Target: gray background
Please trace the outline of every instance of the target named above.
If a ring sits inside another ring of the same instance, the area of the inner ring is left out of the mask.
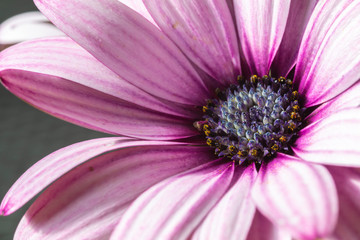
[[[76,142],[88,139],[105,136],[105,134],[98,133],[93,131],[76,126],[50,116],[26,104],[7,91],[0,84],[0,198],[1,200],[7,191],[16,180],[23,172],[37,161],[53,151]],[[32,0],[0,0],[0,22],[16,14],[27,11],[36,10]],[[12,239],[18,222],[30,204],[28,204],[15,213],[7,217],[0,216],[0,240],[8,240]]]

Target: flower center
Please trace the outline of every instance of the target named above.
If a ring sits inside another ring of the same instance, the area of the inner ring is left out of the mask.
[[[270,77],[266,75],[260,78],[254,74],[248,81],[239,76],[238,79],[238,85],[232,85],[228,88],[222,91],[216,90],[217,99],[207,100],[207,105],[203,106],[204,117],[202,121],[195,122],[194,125],[197,129],[203,132],[207,140],[207,144],[215,148],[215,154],[220,157],[226,157],[240,164],[254,162],[259,165],[265,160],[273,158],[277,152],[289,152],[289,146],[293,140],[301,123],[300,108],[298,100],[298,92],[293,89],[292,80],[281,77],[277,79]]]

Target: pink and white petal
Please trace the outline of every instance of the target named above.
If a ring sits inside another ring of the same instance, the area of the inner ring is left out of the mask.
[[[203,147],[179,146],[167,146],[163,144],[151,146],[137,146],[127,147],[95,158],[70,171],[45,190],[29,209],[21,221],[15,234],[15,239],[27,239],[31,240],[46,239],[58,240],[67,239],[108,239],[115,226],[130,203],[145,190],[162,180],[174,175],[202,164],[209,161],[209,152],[207,148]]]
[[[301,41],[306,27],[309,19],[316,4],[317,4],[318,0],[292,0],[291,2],[289,15],[287,20],[286,27],[281,43],[272,64],[271,71],[272,75],[277,76],[287,76],[290,71],[295,65]]]
[[[259,172],[259,175],[254,184],[252,195],[258,209],[265,216],[272,222],[279,227],[290,232],[293,237],[301,239],[314,239],[327,236],[334,230],[338,215],[338,199],[335,185],[331,176],[325,167],[319,165],[311,164],[301,161],[294,157],[282,154],[278,154],[276,158],[270,162],[263,165]]]
[[[113,137],[109,138],[101,138],[77,143],[61,149],[47,156],[39,161],[24,173],[14,184],[7,193],[2,202],[0,208],[1,215],[9,215],[17,210],[53,182],[72,169],[90,159],[107,152],[118,149],[137,146],[152,145],[160,145],[164,144],[171,145],[180,145],[176,142],[144,141],[123,137]]]
[[[339,217],[338,223],[335,229],[334,236],[338,239],[354,240],[358,240],[360,235],[360,204],[358,200],[360,199],[360,171],[359,169],[339,167],[328,167],[329,170],[333,177],[336,184],[339,195],[339,202],[340,206]]]
[[[63,36],[64,34],[51,23],[49,21],[42,13],[38,12],[26,12],[14,16],[4,21],[0,26],[0,45],[10,45],[29,40],[44,37]]]
[[[214,0],[202,1],[184,1],[178,0],[174,1],[160,0],[147,0],[143,2],[160,28],[188,57],[196,64],[208,74],[221,83],[229,84],[234,82],[236,78],[241,72],[237,35],[232,17],[226,2]]]
[[[357,109],[347,109],[337,112],[326,118],[320,120],[306,127],[299,132],[299,136],[293,148],[294,152],[301,158],[307,161],[317,163],[341,166],[345,166],[360,167],[360,141],[359,143],[360,135],[360,109],[356,108]]]
[[[247,0],[235,0],[234,5],[240,41],[243,52],[252,74],[263,75],[268,74],[270,69],[271,64],[275,56],[283,37],[290,8],[290,0],[249,1]]]
[[[37,7],[57,26],[106,66],[126,81],[151,94],[170,101],[193,105],[203,105],[208,95],[208,91],[198,74],[180,50],[156,27],[137,13],[117,0],[80,0],[75,2],[71,0],[34,0]]]
[[[234,239],[241,240],[241,239],[245,240],[252,223],[256,209],[250,195],[250,190],[256,175],[256,169],[252,166],[245,168],[237,168],[234,174],[233,185],[210,212],[195,232],[192,239],[206,240],[211,239],[225,239],[229,240]]]
[[[88,87],[69,81],[65,79],[49,75],[25,71],[13,70],[5,70],[1,72],[2,83],[5,87],[20,98],[41,110],[46,112],[56,117],[87,128],[112,134],[116,134],[141,138],[158,140],[182,138],[199,134],[192,126],[192,121],[178,117],[160,113],[128,102]]]
[[[223,195],[231,182],[234,170],[234,163],[222,163],[222,158],[220,160],[203,165],[197,168],[178,175],[163,181],[148,190],[137,199],[134,202],[125,213],[112,235],[111,239],[186,239],[195,229],[200,222]]]
[[[19,44],[0,53],[0,72],[6,70],[22,70],[60,77],[68,80],[113,96],[123,100],[129,102],[157,111],[181,117],[192,118],[194,112],[192,108],[188,109],[184,106],[176,105],[157,98],[127,82],[107,68],[91,55],[68,37],[55,38],[36,40]]]
[[[292,238],[290,234],[283,229],[280,228],[276,226],[272,223],[258,211],[256,211],[254,215],[253,221],[249,232],[246,239],[251,240],[291,240]]]
[[[158,26],[157,25],[148,11],[145,6],[142,0],[119,0],[119,1],[127,6],[137,12],[145,18],[156,26]]]
[[[346,109],[351,108],[356,108],[360,106],[360,82],[358,82],[341,94],[331,100],[330,101],[323,104],[312,112],[312,113],[307,116],[306,120],[307,122],[312,123],[317,121],[323,118],[329,117],[330,116],[336,112]]]
[[[327,101],[341,93],[355,83],[360,77],[360,46],[358,43],[360,40],[360,31],[359,27],[360,21],[360,2],[348,0],[329,0],[317,5],[307,27],[299,52],[298,62],[296,66],[294,82],[299,86],[299,92],[305,97],[305,107],[313,106]]]

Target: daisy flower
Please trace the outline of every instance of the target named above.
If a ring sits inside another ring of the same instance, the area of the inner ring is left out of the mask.
[[[181,1],[177,0],[34,0],[37,6],[67,37],[41,39],[18,44],[0,53],[0,76],[5,87],[20,98],[39,109],[69,122],[117,136],[80,142],[56,151],[38,162],[20,177],[3,199],[0,209],[1,215],[9,215],[41,192],[18,225],[14,239],[291,239],[359,239],[360,205],[359,139],[360,135],[359,85],[360,69],[360,0],[274,0],[264,1],[234,0]]]

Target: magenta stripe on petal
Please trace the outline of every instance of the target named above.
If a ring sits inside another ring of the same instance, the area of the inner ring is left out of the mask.
[[[334,229],[338,215],[338,199],[335,185],[331,176],[325,167],[298,160],[296,158],[282,154],[278,154],[276,158],[270,162],[263,165],[256,180],[252,191],[254,200],[258,209],[263,214],[275,224],[284,229],[290,231],[293,237],[301,239],[314,239],[328,236]]]
[[[163,0],[149,0],[143,1],[156,22],[161,29],[190,59],[207,73],[219,82],[227,84],[234,82],[238,74],[240,74],[240,60],[235,27],[232,17],[226,2],[214,0],[200,1],[185,1],[177,0],[173,1]]]
[[[318,163],[342,166],[353,166],[360,167],[360,127],[360,108],[354,109],[347,109],[337,112],[326,118],[324,118],[306,127],[299,132],[299,137],[295,143],[293,149],[299,157],[307,161]]]
[[[292,238],[291,236],[286,230],[279,227],[275,225],[271,222],[258,211],[256,211],[254,215],[253,221],[249,232],[246,239],[249,240],[291,240]]]
[[[307,25],[309,19],[316,4],[319,0],[292,0],[291,2],[289,15],[287,20],[285,32],[282,40],[271,68],[271,71],[274,76],[286,76],[293,67],[295,65],[299,49],[303,34]]]
[[[116,228],[111,239],[120,239],[124,240],[129,239],[186,239],[205,216],[221,197],[229,186],[234,172],[234,163],[224,163],[220,164],[221,160],[210,163],[168,179],[156,185],[147,191],[134,202],[125,213],[119,224]]]
[[[67,121],[92,129],[109,133],[149,139],[171,139],[180,138],[197,135],[197,131],[192,125],[192,121],[169,115],[159,113],[122,100],[76,83],[60,78],[48,75],[24,71],[14,70],[1,71],[2,82],[10,91],[25,101],[50,114]]]
[[[71,0],[35,0],[36,5],[51,21],[104,64],[126,81],[158,97],[175,102],[194,105],[203,105],[204,101],[208,96],[208,92],[203,82],[190,63],[177,47],[156,27],[130,8],[116,0],[79,0],[75,2]]]
[[[61,38],[42,39],[19,44],[2,52],[0,56],[0,71],[11,70],[23,70],[50,75],[65,79],[113,96],[123,100],[129,102],[157,111],[181,117],[192,118],[194,114],[193,108],[187,106],[171,104],[157,98],[125,81],[102,64],[86,51],[70,39],[65,37]]]
[[[53,240],[76,239],[86,239],[90,240],[109,239],[111,233],[124,212],[131,202],[141,193],[158,182],[171,176],[192,168],[209,161],[208,149],[203,147],[179,146],[165,146],[167,144],[148,146],[142,143],[138,146],[125,147],[121,149],[95,158],[70,171],[45,190],[29,209],[18,226],[15,236],[15,240],[30,240],[49,239]]]
[[[273,60],[280,44],[284,33],[290,6],[290,0],[274,0],[260,1],[238,0],[234,2],[234,5],[238,30],[242,49],[252,74],[263,75],[268,74]]]
[[[234,184],[213,208],[195,232],[192,239],[201,240],[215,239],[238,240],[245,240],[249,229],[250,229],[254,215],[256,210],[255,205],[252,201],[250,194],[250,190],[256,175],[254,167],[250,166],[242,169],[238,167],[235,172],[235,175],[233,180]]]
[[[360,78],[360,73],[359,69],[360,65],[360,28],[358,27],[360,22],[360,2],[349,0],[330,0],[328,1],[323,1],[316,6],[314,13],[305,32],[303,40],[300,48],[298,62],[296,66],[295,77],[294,82],[299,85],[299,92],[305,96],[305,106],[308,107],[322,103],[336,96],[348,88]]]

